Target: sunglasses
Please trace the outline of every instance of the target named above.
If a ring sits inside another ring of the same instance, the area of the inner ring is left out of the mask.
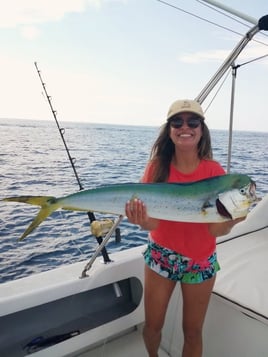
[[[186,120],[180,117],[177,117],[173,119],[171,119],[170,124],[171,127],[177,129],[182,127],[184,123],[186,123],[188,127],[193,129],[198,128],[202,121],[202,119],[196,116],[195,117],[191,117]]]

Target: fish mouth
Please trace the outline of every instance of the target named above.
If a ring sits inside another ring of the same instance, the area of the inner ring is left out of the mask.
[[[239,195],[245,198],[245,203],[242,203],[241,199],[236,197],[237,195],[224,194],[217,198],[215,203],[218,214],[225,218],[230,219],[234,219],[239,211],[242,213],[244,211],[250,212],[252,205],[258,201],[256,194],[256,184],[252,179],[249,184],[239,190]],[[247,204],[247,208],[242,209],[243,204]],[[233,211],[233,216],[227,208],[228,206],[232,213]],[[241,207],[239,207],[240,205],[241,203]]]
[[[231,215],[223,204],[219,199],[218,197],[216,200],[216,204],[217,212],[222,216],[229,219],[232,219],[232,215]]]

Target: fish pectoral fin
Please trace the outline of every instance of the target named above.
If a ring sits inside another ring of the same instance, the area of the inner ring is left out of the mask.
[[[202,210],[208,208],[213,207],[212,203],[208,200],[206,200],[203,205],[202,208]]]
[[[219,199],[216,199],[216,206],[218,213],[222,216],[226,218],[233,219],[232,215],[231,215],[223,204]]]
[[[209,200],[206,200],[202,206],[201,208],[201,212],[205,215],[207,213],[206,209],[209,208],[213,207],[213,206]]]

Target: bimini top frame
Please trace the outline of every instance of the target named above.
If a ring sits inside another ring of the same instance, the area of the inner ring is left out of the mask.
[[[202,105],[203,102],[226,72],[234,63],[234,62],[241,52],[246,46],[254,36],[257,33],[262,30],[268,30],[268,15],[264,15],[258,22],[257,25],[253,26],[244,36],[236,46],[217,71],[195,99]]]
[[[208,3],[214,6],[232,14],[254,25],[244,36],[225,60],[223,63],[206,85],[195,99],[201,104],[207,97],[220,80],[230,67],[234,70],[232,71],[233,75],[230,111],[229,132],[228,153],[227,158],[227,173],[231,172],[230,171],[231,161],[231,156],[233,124],[234,100],[234,96],[236,75],[236,70],[235,61],[239,55],[246,46],[257,33],[262,30],[268,30],[268,15],[264,16],[258,20],[246,15],[216,1],[212,0],[202,0],[203,2]]]

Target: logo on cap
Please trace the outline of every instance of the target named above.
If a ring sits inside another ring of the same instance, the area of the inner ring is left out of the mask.
[[[185,100],[182,104],[181,108],[187,108],[187,109],[191,108],[191,103],[190,102]]]

